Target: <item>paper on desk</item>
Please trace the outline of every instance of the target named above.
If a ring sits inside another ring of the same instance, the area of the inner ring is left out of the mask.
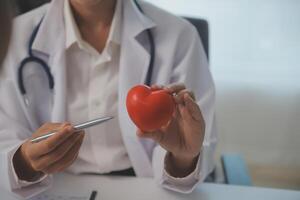
[[[31,200],[88,200],[89,198],[90,197],[84,196],[74,196],[60,195],[46,194],[42,194],[40,195],[39,195],[30,199]]]

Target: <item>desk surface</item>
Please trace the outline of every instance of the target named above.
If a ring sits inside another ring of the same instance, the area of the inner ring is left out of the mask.
[[[117,199],[129,200],[186,200],[232,200],[236,199],[241,200],[278,200],[300,200],[300,191],[296,191],[272,189],[252,187],[232,186],[220,184],[214,184],[206,183],[199,185],[193,193],[186,195],[180,194],[163,189],[157,186],[153,179],[142,178],[114,177],[85,175],[77,176],[66,174],[60,174],[55,177],[54,187],[47,192],[62,195],[64,194],[69,195],[77,195],[88,194],[93,190],[98,190],[97,200],[119,200]],[[7,197],[6,200],[12,200],[15,198]]]

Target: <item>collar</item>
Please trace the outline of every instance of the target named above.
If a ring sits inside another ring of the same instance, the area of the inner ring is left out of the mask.
[[[80,48],[84,47],[86,42],[83,39],[76,23],[75,20],[71,7],[69,0],[65,0],[64,9],[64,16],[66,35],[66,48],[68,48],[72,45],[76,43],[78,44]],[[117,0],[114,14],[107,42],[108,44],[113,43],[120,45],[121,41],[121,32],[120,32],[122,29],[121,25],[122,15],[121,17],[122,12],[121,5],[122,1],[118,0]]]
[[[58,48],[61,48],[61,42],[65,41],[65,33],[64,10],[64,1],[60,0],[52,0],[49,6],[48,10],[45,15],[42,23],[33,44],[32,49],[43,53],[49,55],[54,54]],[[156,26],[154,22],[149,18],[145,15],[140,12],[135,4],[132,0],[119,0],[123,2],[120,9],[124,8],[122,14],[120,15],[123,20],[122,31],[119,32],[121,36],[119,43],[124,35],[128,38],[132,37],[133,38],[145,31],[145,30]]]
[[[123,25],[124,27],[123,31],[124,31],[123,35],[129,35],[135,37],[144,32],[145,30],[150,29],[156,26],[156,25],[153,20],[148,17],[147,14],[143,14],[138,8],[134,2],[134,0],[123,0],[124,7],[123,5],[124,14],[123,15],[124,21]],[[145,3],[145,5],[148,3],[143,2],[142,8]],[[147,13],[146,9],[144,8],[143,8],[146,12]]]

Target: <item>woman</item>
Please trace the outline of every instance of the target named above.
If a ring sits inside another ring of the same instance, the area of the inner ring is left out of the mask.
[[[214,117],[214,87],[204,51],[198,34],[193,26],[179,18],[144,2],[137,4],[132,0],[53,0],[50,4],[35,10],[16,19],[14,36],[11,50],[5,63],[8,73],[6,80],[2,81],[0,124],[0,143],[1,161],[7,164],[8,168],[0,170],[0,175],[4,178],[0,185],[19,194],[24,194],[24,190],[40,192],[46,189],[52,174],[66,170],[77,174],[88,173],[136,175],[142,177],[154,177],[162,187],[185,193],[189,192],[213,170],[213,154],[216,143],[216,137]],[[165,127],[150,133],[143,133],[136,128],[128,116],[125,103],[128,90],[135,85],[144,83],[149,71],[149,63],[153,57],[150,52],[156,48],[153,71],[150,76],[153,87],[160,87],[173,95],[176,103],[176,110],[170,123]],[[20,64],[29,54],[46,62],[54,79],[54,92],[49,88],[48,79],[42,67],[34,63],[28,63],[22,75],[27,96],[21,96],[17,74]],[[93,127],[79,134],[75,134],[73,125],[99,116],[115,116],[115,119],[100,126]],[[58,134],[38,143],[31,143],[30,139],[54,130],[59,130]],[[155,46],[151,48],[149,29],[152,34]]]

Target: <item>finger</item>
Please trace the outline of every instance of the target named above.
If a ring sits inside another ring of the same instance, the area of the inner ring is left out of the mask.
[[[73,127],[68,125],[67,126],[58,131],[57,132],[57,133],[42,141],[37,143],[32,144],[33,150],[40,153],[38,154],[41,155],[49,152],[56,148],[57,146],[61,144],[66,140],[72,135],[76,132],[75,131]]]
[[[153,136],[155,132],[154,131],[152,132],[147,132],[143,131],[140,129],[138,129],[137,132],[137,136],[141,138],[148,138]]]
[[[58,170],[63,170],[70,166],[74,160],[75,160],[83,140],[83,135],[72,147],[62,159],[54,163],[47,168],[42,171],[47,174],[52,174],[58,172],[60,171]]]
[[[151,86],[152,91],[153,90],[157,90],[165,88],[161,85],[157,85],[155,84]]]
[[[172,84],[165,87],[164,89],[171,94],[176,93],[176,94],[180,92],[180,91],[185,89],[186,88],[184,84],[182,83],[178,83],[176,84]]]
[[[79,149],[76,154],[73,158],[73,159],[68,162],[67,162],[65,166],[61,166],[61,167],[57,169],[57,172],[61,172],[68,168],[69,167],[75,162],[78,157],[79,153]],[[82,144],[81,142],[81,144],[80,147]]]
[[[64,123],[47,123],[41,126],[36,133],[33,134],[31,139],[33,139],[39,136],[41,136],[49,132],[62,129],[62,128],[68,126],[66,125],[70,125],[70,123],[66,123],[68,122]]]
[[[180,105],[179,103],[176,107],[174,113],[173,111],[173,115],[172,118],[168,124],[168,127],[173,121],[180,120],[181,116],[179,109],[179,105]]]
[[[189,122],[194,121],[194,119],[187,108],[187,107],[181,104],[177,107],[179,107],[179,111],[182,118],[183,120],[184,118],[184,120]]]
[[[74,159],[72,159],[68,162],[64,165],[66,166],[60,166],[62,167],[58,168],[58,172],[61,172],[66,169],[74,163],[78,157],[81,145],[82,145],[83,141],[83,139],[82,139],[78,149],[77,152],[73,158]]]
[[[200,109],[197,103],[187,94],[184,95],[185,106],[188,110],[190,114],[193,118],[193,119],[197,121],[201,121],[202,123],[203,119],[202,114]]]
[[[136,134],[137,132],[137,136],[140,136],[145,132],[140,129],[137,129],[137,130]]]
[[[35,168],[36,168],[40,171],[44,169],[50,165],[60,160],[65,156],[67,152],[69,152],[72,147],[76,144],[76,142],[82,138],[82,135],[80,134],[74,134],[67,140],[62,143],[62,144],[52,151],[46,154],[41,156],[36,162],[36,164]]]
[[[144,132],[140,130],[137,131],[137,136],[141,138],[146,138],[151,139],[159,143],[161,140],[162,133],[161,131],[145,132]]]
[[[187,90],[186,93],[187,94],[191,97],[191,99],[195,101],[196,99],[195,95],[193,91]]]
[[[195,96],[193,92],[187,89],[185,89],[181,91],[176,95],[174,95],[175,102],[179,104],[184,104],[184,95],[187,94],[191,96],[193,100],[194,99],[195,101]]]

